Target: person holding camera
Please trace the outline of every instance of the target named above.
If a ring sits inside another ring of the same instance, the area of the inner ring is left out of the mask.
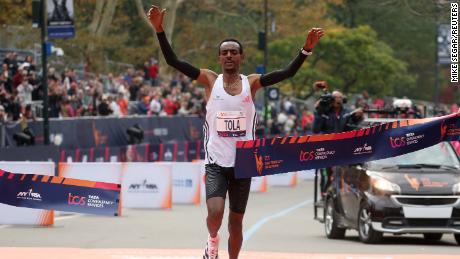
[[[313,134],[320,134],[336,133],[355,129],[356,125],[362,121],[363,117],[363,109],[359,108],[352,111],[343,106],[347,102],[343,94],[339,91],[333,91],[332,94],[326,94],[322,96],[315,105],[315,117],[313,125]]]
[[[352,111],[343,106],[346,100],[343,94],[339,91],[334,91],[331,93],[327,93],[321,96],[321,98],[315,103],[315,110],[316,108],[313,124],[313,134],[325,134],[342,132],[352,130],[363,120],[363,112],[362,107]],[[328,187],[330,183],[330,178],[334,170],[331,168],[318,169],[320,173],[320,182],[321,198],[323,199]],[[315,83],[315,87],[321,89],[327,89],[327,84],[323,81]]]

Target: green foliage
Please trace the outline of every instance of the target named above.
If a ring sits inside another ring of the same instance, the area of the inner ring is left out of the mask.
[[[32,1],[28,0],[0,0],[0,25],[6,24],[13,25],[22,25],[26,24],[31,25],[32,15]]]
[[[436,24],[449,22],[450,13],[450,1],[430,1],[408,0],[381,1],[369,0],[345,0],[340,4],[331,4],[329,10],[330,17],[335,18],[339,23],[351,28],[366,24],[372,27],[377,33],[379,39],[385,42],[394,49],[395,53],[394,55],[408,64],[408,69],[409,73],[418,75],[416,83],[418,91],[406,92],[410,97],[429,100],[433,100],[433,85],[435,84]]]
[[[354,29],[346,29],[327,32],[327,37],[323,37],[314,51],[314,55],[308,58],[306,63],[301,69],[284,87],[292,91],[296,95],[304,97],[311,94],[313,82],[317,80],[327,80],[332,89],[340,89],[346,93],[366,91],[373,95],[380,96],[396,94],[408,94],[415,86],[415,77],[408,75],[406,63],[394,57],[393,50],[386,44],[378,41],[376,33],[369,26],[364,26]],[[272,62],[274,66],[282,67],[286,65],[278,61],[288,62],[297,52],[303,40],[303,35],[297,35],[273,42],[270,46],[270,53],[276,53],[271,56],[271,60],[279,62]]]

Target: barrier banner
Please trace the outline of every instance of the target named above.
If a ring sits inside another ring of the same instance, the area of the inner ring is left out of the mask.
[[[187,146],[187,155],[188,161],[200,160],[200,154],[199,149],[198,142],[189,142]]]
[[[159,161],[160,147],[160,145],[159,144],[155,144],[153,145],[149,145],[148,152],[148,161],[151,162],[155,162]]]
[[[172,169],[173,163],[124,163],[126,164],[121,164],[123,172],[122,191],[123,207],[128,208],[145,208],[168,209],[172,208]]]
[[[72,162],[76,161],[76,156],[77,149],[73,150],[61,150],[60,153],[60,157],[59,162]]]
[[[30,174],[16,174],[0,170],[0,203],[21,207],[41,209],[48,209],[81,213],[102,215],[117,216],[118,212],[120,192],[120,185],[102,182],[98,182],[53,176]]]
[[[18,207],[0,203],[0,224],[25,225],[31,225],[50,226],[54,224],[54,216],[55,214],[53,210],[32,209],[30,208]],[[55,164],[52,162],[0,162],[0,169],[11,172],[22,173],[33,172],[42,175],[55,176]],[[45,149],[41,151],[48,151]]]
[[[122,168],[121,163],[106,163],[102,162],[98,163],[94,162],[95,163],[58,163],[58,174],[60,177],[80,179],[91,181],[109,183],[117,185],[122,183]],[[121,206],[119,207],[118,215],[122,215]],[[121,198],[120,200],[119,204],[122,204]]]
[[[188,142],[186,141],[182,141],[184,142],[177,142],[176,144],[177,148],[176,155],[176,160],[174,161],[181,162],[188,162],[187,156],[186,151],[187,153],[187,148]]]
[[[187,117],[169,117],[147,116],[129,116],[121,118],[113,117],[90,117],[62,119],[60,118],[50,118],[50,143],[57,145],[62,149],[104,147],[125,146],[130,144],[127,129],[135,125],[139,125],[143,128],[144,136],[143,142],[153,144],[157,144],[172,141],[196,141],[202,139],[202,132],[203,118],[193,116]],[[42,145],[44,140],[43,133],[43,121],[39,119],[35,121],[29,121],[28,125],[35,135],[36,145]],[[6,137],[6,141],[9,146],[16,146],[13,136],[14,134],[21,131],[21,124],[16,123],[4,127]]]
[[[59,161],[59,148],[56,146],[50,145],[48,146],[38,146],[16,147],[0,148],[0,160],[3,161]]]
[[[148,148],[149,148],[148,144],[143,144],[141,145],[129,145],[122,151],[125,151],[124,160],[121,161],[125,162],[148,162]]]
[[[121,157],[121,151],[120,147],[109,147],[108,154],[108,161],[106,162],[121,162],[122,155]]]
[[[79,149],[79,152],[76,152],[76,158],[75,162],[94,162],[94,148],[90,148],[86,149]]]
[[[109,156],[108,150],[109,152],[109,147],[96,147],[98,148],[94,148],[94,162],[109,162],[108,159],[108,154]]]
[[[347,164],[354,164],[396,156],[412,152],[434,145],[443,141],[460,141],[460,113],[455,113],[446,116],[434,118],[403,120],[385,123],[370,127],[346,132],[330,134],[298,136],[247,141],[238,141],[237,146],[235,168],[237,178],[245,178],[289,172]]]
[[[160,161],[170,162],[172,161],[176,161],[177,155],[177,143],[163,143],[165,144],[160,144]]]
[[[201,188],[201,164],[192,162],[177,162],[172,164],[172,200],[173,204],[195,204],[199,205],[201,198],[200,194]]]

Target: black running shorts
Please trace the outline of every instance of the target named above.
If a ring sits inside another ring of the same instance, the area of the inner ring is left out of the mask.
[[[206,200],[215,197],[221,197],[226,199],[226,195],[228,190],[229,198],[229,204],[230,210],[237,213],[244,214],[246,207],[249,195],[251,182],[251,178],[239,179],[235,179],[234,167],[222,167],[216,164],[205,164],[206,178],[205,182],[206,190]]]

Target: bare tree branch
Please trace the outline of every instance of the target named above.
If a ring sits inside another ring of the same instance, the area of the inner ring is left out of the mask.
[[[102,13],[103,8],[105,4],[105,0],[98,0],[100,1],[96,1],[96,7],[94,11],[92,21],[88,28],[91,34],[95,34],[99,25],[101,19]]]
[[[379,3],[380,7],[381,6],[391,5],[398,2],[398,0],[391,0],[387,1]]]
[[[225,16],[230,16],[237,17],[246,21],[252,26],[255,31],[258,31],[258,27],[257,23],[253,20],[241,15],[241,14],[230,12],[225,11],[219,8],[215,5],[214,5],[211,7],[213,11],[214,11]]]
[[[403,0],[404,4],[405,4],[409,11],[410,12],[415,15],[420,16],[422,16],[422,14],[418,12],[413,9],[412,8],[407,1],[408,0]]]
[[[153,29],[153,27],[150,22],[147,16],[143,6],[142,4],[142,0],[135,0],[136,8],[139,16],[144,22],[144,23],[152,29]]]
[[[115,12],[118,0],[112,0],[108,1],[103,13],[100,24],[96,33],[97,36],[102,36],[106,34],[110,25],[112,22]]]

